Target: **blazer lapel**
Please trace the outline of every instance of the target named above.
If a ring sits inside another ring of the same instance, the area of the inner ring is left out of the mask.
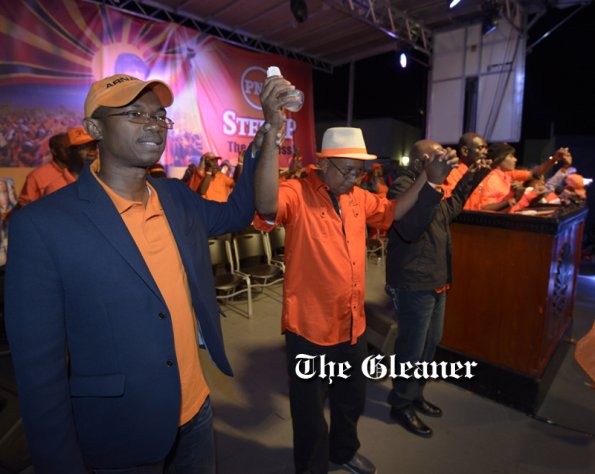
[[[89,205],[84,211],[103,236],[116,250],[161,301],[165,302],[140,252],[120,215],[109,197],[86,166],[79,178],[79,198],[89,201]]]

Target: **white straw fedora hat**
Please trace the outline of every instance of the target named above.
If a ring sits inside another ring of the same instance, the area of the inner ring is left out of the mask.
[[[334,127],[326,130],[323,136],[321,152],[316,154],[320,158],[347,158],[363,160],[373,160],[377,158],[376,155],[368,154],[364,140],[362,130],[358,128],[346,127]]]

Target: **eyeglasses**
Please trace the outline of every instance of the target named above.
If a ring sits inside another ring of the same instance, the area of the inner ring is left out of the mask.
[[[365,170],[362,168],[355,168],[348,171],[344,171],[335,164],[332,159],[328,159],[329,162],[343,177],[345,179],[351,178],[356,179],[365,173]]]
[[[137,124],[146,125],[152,122],[156,123],[159,126],[168,129],[173,129],[174,122],[169,118],[165,116],[156,115],[152,115],[146,112],[134,111],[125,111],[125,112],[110,114],[104,116],[104,117],[121,116],[125,117],[129,122]]]

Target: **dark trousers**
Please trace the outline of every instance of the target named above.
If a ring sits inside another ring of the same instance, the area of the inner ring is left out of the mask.
[[[210,398],[207,399],[200,410],[192,419],[180,427],[173,447],[165,460],[156,464],[120,469],[97,469],[92,472],[96,474],[215,474],[215,449],[213,429],[212,412]]]
[[[405,291],[387,286],[386,288],[393,301],[398,328],[398,336],[395,342],[394,353],[398,363],[411,362],[431,362],[434,357],[436,348],[442,337],[446,297],[446,292],[437,293],[433,290],[425,291]],[[397,377],[392,380],[393,386],[388,398],[389,403],[396,408],[403,408],[411,404],[414,399],[422,397],[426,380],[412,378],[408,379]]]
[[[287,332],[286,337],[288,369],[290,380],[290,404],[293,429],[294,461],[297,474],[327,474],[329,459],[336,464],[343,464],[352,459],[360,445],[357,434],[357,422],[363,412],[365,403],[366,380],[361,371],[361,364],[367,353],[365,337],[360,337],[354,346],[348,342],[330,346],[322,346],[314,344],[295,334]],[[305,380],[298,377],[295,370],[297,354],[316,356],[326,355],[326,361],[350,362],[349,378],[345,379],[334,378],[330,384],[328,378],[324,379],[317,377]],[[324,406],[327,395],[329,399],[330,411],[330,432],[324,416]]]

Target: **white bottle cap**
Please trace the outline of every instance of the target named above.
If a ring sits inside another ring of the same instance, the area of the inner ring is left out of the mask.
[[[267,78],[277,76],[281,76],[281,73],[279,67],[275,66],[270,66],[267,71]]]

